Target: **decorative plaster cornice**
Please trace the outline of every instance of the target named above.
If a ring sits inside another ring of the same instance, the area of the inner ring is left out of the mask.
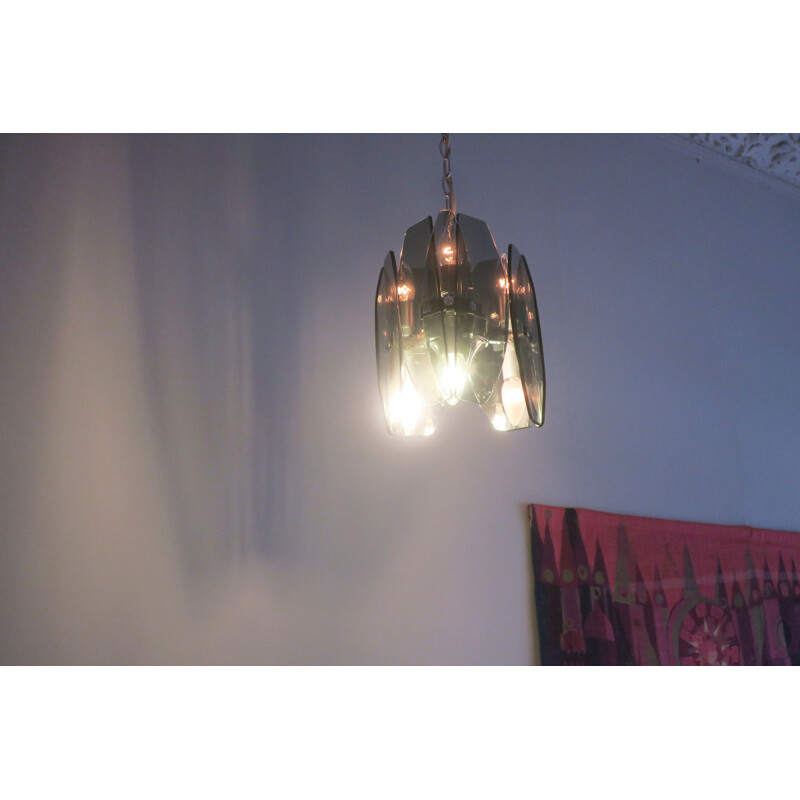
[[[800,133],[688,133],[679,135],[697,144],[721,154],[763,173],[800,188]]]

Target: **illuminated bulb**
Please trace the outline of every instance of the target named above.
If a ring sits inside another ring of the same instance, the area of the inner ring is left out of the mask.
[[[451,245],[447,245],[443,247],[441,252],[442,256],[442,260],[443,264],[448,265],[453,265],[455,260],[454,249]]]
[[[519,377],[509,377],[504,380],[501,391],[501,397],[504,411],[513,427],[517,427],[523,420],[527,411],[524,392],[521,381]]]
[[[413,299],[414,293],[413,287],[406,283],[402,283],[398,285],[398,294],[400,301],[407,301]]]
[[[448,362],[444,367],[441,374],[441,381],[447,403],[451,405],[457,404],[461,396],[466,378],[466,374],[463,368],[455,359],[455,354],[449,354],[448,358]]]
[[[508,288],[508,282],[506,278],[502,277],[498,280],[498,287],[504,290]]]
[[[496,412],[490,421],[495,429],[500,431],[504,431],[508,429],[508,423],[505,415],[500,412]]]
[[[401,379],[401,388],[392,398],[390,402],[390,415],[394,424],[399,423],[405,435],[412,435],[415,431],[421,414],[424,408],[424,403],[414,388],[413,384],[407,371],[403,367]],[[431,432],[426,430],[425,436]]]

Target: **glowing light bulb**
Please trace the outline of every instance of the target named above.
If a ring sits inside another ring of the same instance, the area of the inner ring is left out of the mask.
[[[491,419],[491,423],[495,429],[500,431],[504,431],[508,429],[508,424],[506,416],[501,412],[496,412]]]
[[[466,379],[466,373],[462,365],[457,362],[455,354],[449,354],[447,363],[443,368],[441,374],[441,381],[447,403],[451,405],[457,404],[461,396]]]
[[[498,284],[499,288],[504,290],[508,288],[508,281],[505,277],[501,277],[498,281]]]
[[[394,425],[400,424],[405,435],[412,435],[415,431],[424,408],[423,400],[416,391],[406,369],[403,368],[401,378],[401,386],[399,390],[392,398],[390,402],[390,416]],[[425,436],[431,432],[426,429]]]
[[[414,287],[406,283],[400,283],[397,290],[400,301],[407,301],[413,299],[414,295]]]
[[[504,380],[501,390],[501,397],[504,411],[509,420],[514,427],[518,426],[522,422],[527,411],[524,392],[521,381],[519,377],[509,377]]]
[[[441,249],[442,260],[443,264],[448,265],[453,265],[455,261],[455,254],[454,249],[452,245],[446,245]]]

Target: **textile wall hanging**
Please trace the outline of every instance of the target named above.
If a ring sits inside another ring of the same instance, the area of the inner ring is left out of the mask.
[[[800,665],[800,582],[796,565],[800,564],[800,534],[776,531],[616,515],[583,509],[533,505],[529,507],[537,625],[542,665]]]

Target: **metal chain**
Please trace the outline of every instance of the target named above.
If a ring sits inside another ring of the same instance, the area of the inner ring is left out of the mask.
[[[443,165],[442,188],[445,195],[446,209],[455,213],[455,198],[451,171],[450,158],[450,150],[449,133],[443,133],[439,147],[440,153],[443,159]]]

